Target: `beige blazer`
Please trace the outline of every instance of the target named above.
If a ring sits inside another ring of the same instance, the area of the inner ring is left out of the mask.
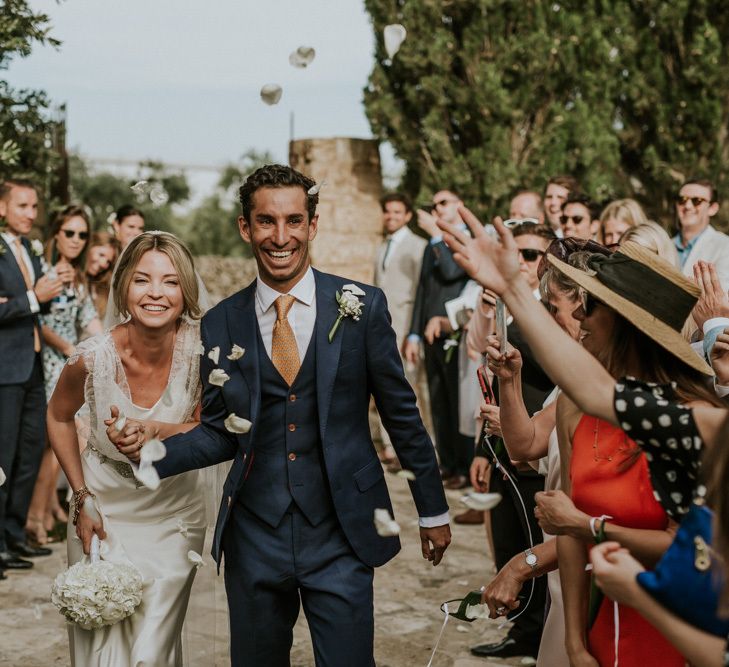
[[[699,238],[696,244],[692,249],[682,270],[685,275],[693,279],[693,266],[698,260],[714,263],[723,289],[729,291],[729,236],[709,226]]]
[[[386,247],[385,239],[379,246],[376,255],[374,281],[376,286],[381,288],[386,295],[393,328],[397,336],[398,346],[402,345],[403,341],[409,330],[423,256],[427,241],[414,233],[406,227],[403,235],[391,249],[384,270],[381,266]]]

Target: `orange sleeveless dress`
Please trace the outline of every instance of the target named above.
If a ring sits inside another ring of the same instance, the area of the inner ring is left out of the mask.
[[[644,453],[640,453],[634,464],[624,469],[621,465],[632,456],[638,447],[622,430],[606,422],[584,414],[574,434],[570,471],[572,490],[571,497],[577,508],[591,516],[608,515],[614,517],[609,521],[624,527],[659,530],[667,528],[668,516],[655,498]],[[624,605],[618,605],[619,622],[618,641],[618,663],[620,667],[684,667],[685,660],[668,641],[633,609]],[[595,622],[588,634],[588,650],[601,667],[612,667],[615,663],[615,631],[613,602],[605,596]]]

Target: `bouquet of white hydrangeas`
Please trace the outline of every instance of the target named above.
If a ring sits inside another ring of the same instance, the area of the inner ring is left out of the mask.
[[[91,557],[75,564],[66,571],[57,576],[52,587],[51,600],[67,620],[87,630],[95,629],[114,624],[133,614],[142,600],[142,576],[133,566],[108,562],[100,560],[98,536],[94,535],[92,539]]]

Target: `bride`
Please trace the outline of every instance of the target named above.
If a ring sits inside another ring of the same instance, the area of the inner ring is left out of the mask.
[[[113,278],[113,306],[126,321],[80,344],[63,371],[48,407],[48,431],[51,444],[73,490],[73,525],[69,524],[68,557],[70,566],[88,553],[94,532],[102,541],[102,559],[134,565],[143,577],[143,599],[135,614],[112,626],[89,631],[69,625],[71,660],[75,667],[131,665],[178,666],[182,664],[182,629],[196,568],[188,552],[202,553],[205,531],[205,494],[201,492],[197,470],[163,480],[154,491],[138,483],[126,454],[135,461],[150,432],[163,438],[192,429],[199,419],[200,386],[199,379],[199,289],[190,251],[174,236],[164,233],[145,233],[133,240],[121,256]],[[90,433],[86,449],[80,455],[74,417],[85,402],[90,414]],[[82,509],[85,497],[94,497],[102,519],[96,522]],[[127,426],[117,423],[117,409],[127,417]]]

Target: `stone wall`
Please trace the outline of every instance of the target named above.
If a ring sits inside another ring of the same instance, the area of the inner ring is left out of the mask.
[[[326,181],[319,194],[319,228],[317,237],[312,245],[313,265],[318,269],[368,283],[372,282],[376,249],[382,238],[381,214],[379,200],[382,195],[382,184],[378,143],[373,140],[344,138],[294,140],[289,147],[289,161],[291,166],[319,182]]]
[[[195,260],[195,266],[211,296],[214,304],[247,286],[256,277],[256,269],[255,260],[251,258],[208,256],[197,256]]]

